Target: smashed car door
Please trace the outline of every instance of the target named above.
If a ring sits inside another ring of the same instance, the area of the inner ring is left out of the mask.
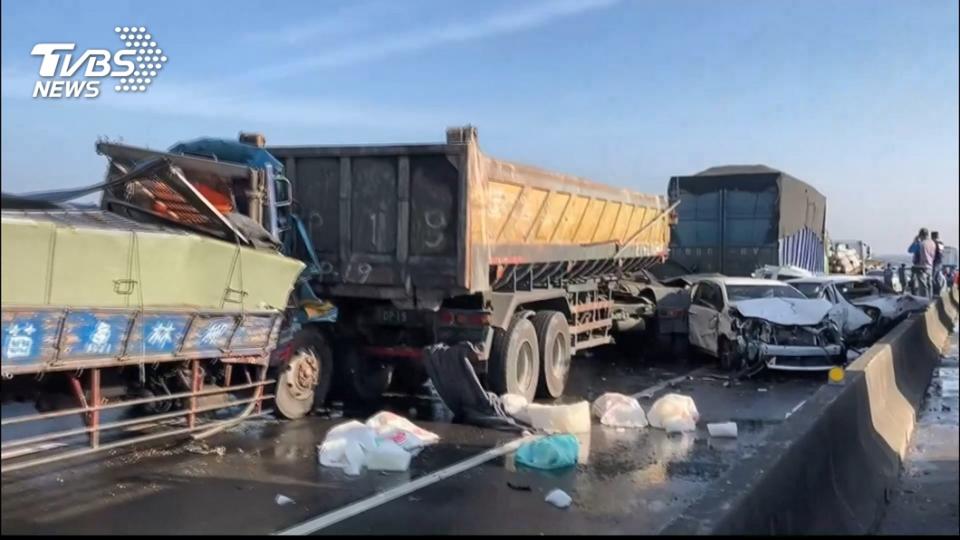
[[[717,349],[717,327],[719,319],[719,311],[722,306],[722,295],[717,285],[709,282],[702,282],[695,285],[689,310],[688,323],[689,339],[691,344],[702,349],[715,353]]]
[[[822,297],[834,304],[835,310],[831,312],[831,316],[841,327],[846,336],[861,328],[873,322],[871,318],[859,308],[855,306],[848,301],[838,292],[834,286],[829,286],[824,288]]]

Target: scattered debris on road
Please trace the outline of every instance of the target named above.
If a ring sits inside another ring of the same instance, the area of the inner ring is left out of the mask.
[[[545,405],[533,403],[527,406],[526,413],[529,417],[534,428],[550,433],[582,433],[590,431],[591,423],[590,408],[588,402],[582,401],[576,403],[564,405]]]
[[[665,430],[670,433],[695,431],[697,422],[699,418],[699,413],[692,398],[688,396],[674,393],[670,393],[663,396],[656,401],[651,408],[647,418],[651,426]]]
[[[420,428],[402,416],[387,411],[383,411],[372,416],[364,423],[353,420],[334,426],[327,434],[323,442],[318,448],[318,461],[323,466],[343,469],[346,475],[358,476],[363,468],[380,471],[404,471],[408,469],[411,458],[416,455],[426,446],[439,442],[439,435]]]
[[[291,504],[295,504],[294,500],[286,496],[281,494],[277,494],[275,498],[275,503],[280,506],[283,506]]]
[[[548,493],[545,499],[546,502],[555,506],[558,508],[566,508],[570,506],[572,502],[572,498],[565,492],[559,489],[555,489]]]
[[[623,394],[608,392],[596,399],[592,406],[592,413],[599,419],[602,425],[622,428],[626,427],[633,428],[642,428],[648,426],[648,421],[643,409],[635,398]]]
[[[711,437],[724,438],[736,438],[738,435],[737,424],[734,422],[724,422],[720,423],[708,423],[707,426],[708,432]]]
[[[204,442],[196,442],[188,444],[184,448],[184,450],[191,453],[201,455],[217,455],[223,457],[226,453],[226,446],[221,446],[211,447]]]
[[[525,443],[517,449],[515,459],[517,464],[536,469],[545,470],[560,469],[576,465],[578,461],[579,449],[579,440],[572,434],[561,434],[548,436],[537,440]]]

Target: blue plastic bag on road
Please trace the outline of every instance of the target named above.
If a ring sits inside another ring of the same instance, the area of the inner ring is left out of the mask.
[[[577,438],[569,433],[549,436],[524,444],[516,451],[515,460],[517,464],[536,469],[547,470],[558,469],[576,465],[579,452],[579,443]]]

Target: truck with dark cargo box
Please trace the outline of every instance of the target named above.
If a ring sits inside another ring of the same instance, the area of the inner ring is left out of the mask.
[[[427,380],[423,355],[434,345],[469,344],[471,362],[490,390],[527,395],[561,396],[567,379],[571,357],[578,351],[613,342],[616,332],[638,332],[655,312],[656,293],[643,286],[624,286],[632,276],[667,257],[671,210],[665,197],[641,194],[490,157],[480,150],[474,127],[449,129],[445,143],[341,146],[264,146],[263,137],[248,138],[246,142],[206,139],[178,143],[168,153],[103,143],[97,148],[111,159],[111,169],[124,170],[143,159],[166,159],[198,179],[224,178],[240,202],[235,210],[278,239],[284,253],[306,262],[297,295],[326,300],[335,305],[336,321],[311,326],[332,346],[334,390],[346,388],[353,397],[375,400],[390,386],[402,391],[417,388]],[[330,384],[326,361],[320,361],[320,377],[288,376],[286,382],[308,380],[320,389],[314,394],[298,387],[297,399],[323,399]],[[291,392],[278,384],[278,398]]]
[[[750,276],[756,269],[766,266],[793,266],[815,273],[825,271],[826,198],[810,185],[784,172],[762,165],[732,165],[711,168],[694,175],[671,177],[667,191],[671,203],[679,202],[678,220],[672,227],[670,245],[670,259],[691,273],[718,273],[730,276]]]

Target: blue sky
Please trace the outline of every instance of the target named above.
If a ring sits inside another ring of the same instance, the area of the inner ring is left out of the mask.
[[[948,243],[958,244],[958,177],[958,8],[955,0],[800,0],[619,0],[489,0],[478,2],[429,0],[208,1],[168,0],[164,2],[7,1],[2,3],[2,80],[0,160],[3,190],[17,192],[89,184],[101,178],[106,162],[93,151],[98,136],[164,149],[176,141],[203,135],[233,137],[241,130],[258,130],[277,144],[327,144],[440,141],[447,126],[474,123],[487,153],[646,192],[665,193],[668,177],[728,163],[765,163],[807,180],[828,196],[828,228],[834,238],[862,238],[880,252],[901,252],[921,225],[940,230]],[[29,52],[37,42],[75,41],[80,48],[116,47],[115,25],[146,25],[170,60],[145,94],[117,94],[108,89],[96,100],[38,101],[30,98],[40,61]]]

